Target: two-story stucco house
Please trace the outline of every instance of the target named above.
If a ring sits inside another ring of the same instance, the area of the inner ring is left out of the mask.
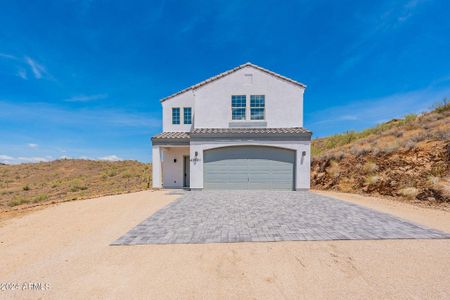
[[[250,63],[246,63],[181,91],[161,100],[163,112],[163,132],[152,137],[153,188],[189,188],[193,190],[212,189],[260,189],[305,190],[310,188],[310,150],[311,132],[303,128],[303,97],[305,85]]]

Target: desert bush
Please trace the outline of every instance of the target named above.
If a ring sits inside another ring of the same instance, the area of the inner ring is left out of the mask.
[[[411,200],[416,198],[416,197],[419,192],[419,190],[417,188],[413,187],[407,187],[399,190],[399,193],[403,196]]]
[[[29,191],[30,189],[31,188],[27,185],[26,185],[22,188],[24,192],[25,191]]]
[[[355,146],[351,148],[351,153],[356,156],[358,157],[362,155],[364,155],[370,152],[370,148],[366,146],[356,145]]]
[[[37,196],[32,199],[32,202],[35,203],[42,202],[48,200],[48,195],[46,194],[41,194]]]
[[[335,152],[331,154],[332,158],[338,161],[342,160],[344,156],[345,155],[343,151],[337,151],[339,152]]]
[[[442,100],[442,101],[437,103],[433,105],[433,112],[440,113],[442,113],[450,110],[450,102],[448,98],[447,97]]]
[[[416,114],[408,114],[406,115],[405,115],[403,120],[405,124],[411,123],[412,122],[416,120],[417,116]]]
[[[15,198],[7,203],[8,205],[8,206],[12,207],[24,204],[27,204],[31,202],[31,201],[23,197],[15,197]]]
[[[428,185],[432,187],[438,184],[440,180],[440,178],[436,176],[430,175],[429,177],[428,175],[427,181]]]
[[[353,187],[354,183],[352,179],[348,178],[344,178],[340,180],[338,184],[338,190],[342,192],[352,192],[354,191]]]
[[[415,147],[416,143],[416,142],[410,139],[408,140],[404,143],[404,148],[408,150],[409,150]]]
[[[438,177],[442,177],[445,176],[449,167],[448,166],[446,163],[438,163],[434,165],[433,165],[430,172],[432,176]]]
[[[369,185],[373,185],[377,183],[381,180],[381,177],[377,175],[371,175],[366,178],[366,184]]]
[[[377,171],[378,171],[379,168],[377,164],[369,161],[364,164],[363,169],[366,174],[371,174]]]
[[[399,143],[397,141],[393,141],[395,142],[390,143],[383,148],[379,149],[383,152],[387,154],[389,154],[399,149],[400,147]]]
[[[85,190],[89,188],[84,184],[82,184],[80,180],[77,179],[76,181],[75,179],[71,185],[70,191],[73,192],[77,192],[81,190]]]
[[[329,166],[326,171],[330,176],[335,178],[339,176],[340,172],[340,168],[338,163],[335,161],[331,161]]]

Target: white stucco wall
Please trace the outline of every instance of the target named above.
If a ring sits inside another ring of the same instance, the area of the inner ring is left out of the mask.
[[[185,147],[165,147],[161,149],[163,149],[162,174],[162,183],[164,188],[182,188],[183,186],[184,175],[183,168],[183,157],[189,155],[189,148]],[[176,159],[176,162],[173,160]]]
[[[194,96],[192,91],[187,91],[187,92],[176,96],[166,101],[162,102],[163,114],[163,132],[186,132],[191,131],[194,121]],[[183,108],[186,107],[192,107],[192,125],[187,124],[183,124],[184,117],[184,113]],[[180,124],[172,124],[172,107],[176,107],[180,108]]]
[[[287,142],[273,141],[243,141],[237,140],[235,141],[231,141],[203,142],[191,142],[190,149],[190,157],[194,159],[196,151],[198,154],[198,162],[191,160],[190,167],[190,187],[193,189],[203,189],[203,159],[204,151],[209,149],[232,146],[245,146],[249,145],[277,147],[294,150],[296,151],[295,182],[295,190],[306,190],[310,188],[310,141],[301,141],[295,142],[291,141]],[[305,152],[304,156],[301,154]]]
[[[227,128],[232,121],[231,108],[231,95],[246,95],[247,105],[246,121],[251,122],[249,109],[250,103],[250,95],[265,95],[265,120],[268,127],[280,128],[281,127],[301,127],[303,124],[303,95],[304,89],[298,86],[251,67],[246,67],[231,74],[197,89],[195,92],[195,107],[196,117],[195,128]],[[252,75],[252,84],[246,77],[247,73]]]
[[[156,145],[157,146],[153,145],[152,148],[152,187],[156,189],[162,188],[162,174],[161,155],[161,150],[160,146]]]
[[[162,102],[163,110],[163,131],[191,131],[191,125],[172,125],[172,107],[180,107],[181,115],[181,123],[183,123],[183,107],[192,107],[193,119],[193,128],[228,128],[230,122],[237,122],[242,123],[243,121],[233,121],[231,114],[231,95],[246,95],[247,105],[246,122],[249,124],[262,121],[254,121],[250,120],[250,95],[265,95],[265,121],[268,127],[278,128],[287,127],[303,127],[303,98],[304,88],[271,75],[250,66],[248,66],[221,78],[200,87],[195,90],[191,90]]]

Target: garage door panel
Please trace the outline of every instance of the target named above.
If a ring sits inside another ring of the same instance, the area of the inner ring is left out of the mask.
[[[249,146],[243,147],[231,147],[215,149],[205,151],[204,160],[204,183],[205,189],[269,189],[292,190],[294,187],[294,174],[295,152],[291,150],[269,147]]]

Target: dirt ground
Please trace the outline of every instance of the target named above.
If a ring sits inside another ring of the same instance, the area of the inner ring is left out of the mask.
[[[0,223],[0,283],[42,283],[50,285],[46,291],[17,290],[0,291],[0,299],[14,298],[77,299],[95,298],[114,299],[158,298],[187,299],[205,298],[210,299],[232,298],[247,299],[283,298],[290,299],[381,299],[406,299],[417,298],[450,299],[450,240],[405,240],[293,242],[175,245],[111,246],[109,244],[151,214],[177,197],[162,191],[146,191],[131,194],[105,197],[89,200],[64,203],[16,217],[7,219]],[[367,198],[355,195],[333,194],[338,197],[383,211],[432,227],[450,232],[450,212],[412,206],[405,203],[397,204],[389,200]]]

